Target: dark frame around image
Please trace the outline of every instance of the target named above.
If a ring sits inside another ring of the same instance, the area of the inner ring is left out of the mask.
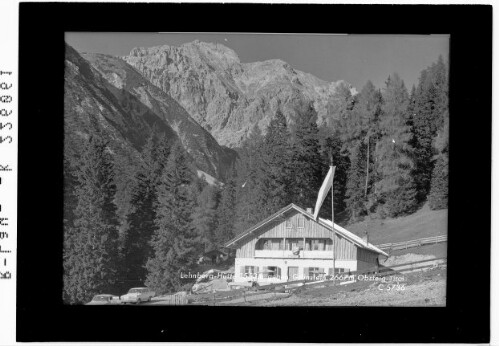
[[[174,4],[20,3],[19,162],[17,300],[17,341],[172,341],[251,342],[436,342],[489,343],[490,245],[490,215],[492,43],[492,7],[483,5],[397,5]],[[64,34],[70,31],[117,32],[214,32],[405,34],[450,34],[450,140],[447,307],[434,308],[370,307],[301,307],[283,308],[186,306],[174,307],[93,307],[64,305],[62,301],[63,140],[64,82]],[[265,332],[265,325],[273,325],[272,332]]]

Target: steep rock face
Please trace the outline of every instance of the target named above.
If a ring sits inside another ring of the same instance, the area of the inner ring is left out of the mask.
[[[131,191],[133,187],[134,176],[142,161],[140,150],[154,127],[172,140],[176,139],[176,133],[133,95],[124,93],[120,96],[121,101],[112,93],[113,87],[102,76],[99,72],[95,69],[71,47],[66,45],[64,88],[64,154],[72,169],[76,168],[77,162],[75,158],[80,156],[87,142],[89,136],[96,136],[107,142],[107,147],[113,156],[113,160],[116,166],[115,172],[116,176],[118,209],[119,216],[124,218],[130,206]]]
[[[231,147],[240,147],[256,125],[264,132],[273,114],[279,107],[291,122],[312,104],[318,113],[317,123],[328,122],[336,116],[335,111],[339,103],[344,102],[342,95],[356,91],[347,83],[342,81],[330,83],[321,80],[311,75],[294,69],[283,60],[272,60],[243,64],[234,51],[220,44],[207,43],[195,41],[181,46],[164,46],[148,48],[135,48],[123,59],[135,68],[153,84],[167,93],[181,104],[197,122],[211,133],[219,143]]]
[[[136,163],[140,161],[139,151],[154,125],[169,138],[176,138],[176,133],[136,98],[128,94],[121,95],[121,99],[127,99],[127,103],[120,102],[110,90],[113,90],[112,86],[84,59],[71,46],[66,46],[64,114],[65,150],[77,156],[85,142],[81,139],[87,139],[91,134],[101,137],[107,141],[111,150],[119,155],[127,156],[132,161]]]
[[[116,57],[99,54],[82,54],[83,58],[90,62],[93,68],[97,70],[107,82],[106,86],[109,91],[129,113],[133,113],[137,110],[130,102],[130,98],[136,99],[145,108],[154,115],[163,125],[167,125],[181,141],[183,146],[194,160],[195,164],[199,169],[219,178],[223,179],[235,158],[235,153],[230,149],[221,147],[211,135],[204,129],[174,100],[168,95],[153,85],[123,60]]]

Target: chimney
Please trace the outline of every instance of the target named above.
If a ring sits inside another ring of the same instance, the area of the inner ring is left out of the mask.
[[[306,207],[306,211],[311,214],[313,214],[313,208],[309,208],[311,207],[307,208]]]
[[[361,238],[367,243],[365,244],[369,244],[369,235],[367,230],[366,229],[364,236]]]

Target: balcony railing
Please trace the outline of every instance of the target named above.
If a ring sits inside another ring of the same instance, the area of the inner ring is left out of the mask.
[[[294,258],[317,259],[333,259],[333,251],[301,251],[297,254],[293,254],[293,251],[289,250],[255,250],[254,258]]]

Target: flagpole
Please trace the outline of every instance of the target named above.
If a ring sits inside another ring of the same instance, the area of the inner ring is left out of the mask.
[[[333,165],[333,160],[332,151],[330,151],[330,168],[323,183],[322,184],[318,194],[314,212],[314,220],[317,221],[318,220],[319,212],[323,202],[324,202],[329,191],[331,188],[331,194],[332,228],[332,250],[333,268],[329,268],[333,270],[333,282],[335,277],[336,265],[335,261],[336,259],[336,252],[335,248],[336,242],[336,238],[334,226],[334,193],[333,184],[335,171],[335,167]]]

